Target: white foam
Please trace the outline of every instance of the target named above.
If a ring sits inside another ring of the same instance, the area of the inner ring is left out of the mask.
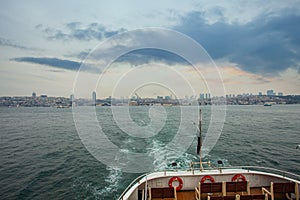
[[[97,194],[102,195],[111,194],[116,193],[118,188],[120,184],[120,181],[122,177],[122,172],[121,170],[117,168],[108,167],[106,168],[109,172],[109,173],[105,179],[106,185],[108,186],[106,186],[99,191],[95,191]]]

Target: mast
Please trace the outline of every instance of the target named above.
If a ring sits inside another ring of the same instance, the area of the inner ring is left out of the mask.
[[[197,153],[199,156],[200,164],[200,168],[201,172],[203,170],[202,159],[202,112],[200,108],[199,115],[199,122],[198,133],[199,131],[198,140],[197,149]]]

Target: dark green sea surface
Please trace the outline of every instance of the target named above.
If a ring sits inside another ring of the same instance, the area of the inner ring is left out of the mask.
[[[60,109],[56,108],[6,108],[0,108],[0,199],[113,199],[119,196],[127,186],[138,174],[123,172],[117,168],[107,166],[94,158],[86,149],[82,143],[76,130],[71,108]],[[300,174],[300,150],[295,147],[300,144],[300,105],[275,105],[270,107],[258,106],[227,106],[225,123],[222,134],[213,150],[205,157],[215,162],[222,159],[226,165],[255,165],[274,168]],[[121,149],[129,151],[143,152],[155,157],[154,164],[154,170],[160,170],[169,166],[170,159],[166,159],[164,147],[176,134],[180,120],[180,112],[179,107],[165,107],[167,118],[164,126],[157,135],[144,139],[133,137],[123,132],[114,121],[110,107],[97,107],[96,111],[99,123],[108,138]],[[130,107],[129,112],[132,119],[137,125],[142,126],[150,124],[149,107]],[[190,161],[198,159],[195,151],[197,142],[194,142],[187,151],[177,159],[171,158],[181,167],[188,167]],[[210,112],[210,106],[202,108],[204,116],[203,130],[204,134],[209,126]],[[190,133],[193,138],[197,133]]]

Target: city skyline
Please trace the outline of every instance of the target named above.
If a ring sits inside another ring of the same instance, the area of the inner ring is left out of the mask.
[[[67,108],[81,106],[155,106],[159,105],[164,106],[193,106],[200,105],[198,106],[217,105],[259,105],[270,106],[278,104],[300,104],[300,95],[288,96],[275,96],[275,92],[269,90],[267,95],[258,94],[260,95],[245,94],[241,95],[226,95],[226,97],[211,97],[210,94],[200,94],[199,97],[195,96],[187,96],[184,98],[178,98],[175,96],[159,96],[152,98],[147,97],[143,98],[136,94],[136,96],[128,97],[115,98],[110,96],[106,98],[102,99],[96,97],[96,92],[92,92],[92,97],[89,99],[75,98],[73,94],[69,98],[61,97],[48,97],[46,94],[38,96],[33,91],[32,96],[20,97],[0,97],[0,107],[46,107]]]
[[[82,63],[87,62],[85,58],[104,42],[115,36],[137,30],[141,30],[148,27],[156,27],[174,31],[184,35],[199,44],[212,60],[218,70],[214,70],[205,62],[198,62],[199,72],[182,56],[159,49],[140,49],[118,57],[110,64],[106,70],[100,72],[92,68],[81,72],[81,77],[87,88],[92,87],[99,97],[116,96],[129,96],[137,92],[144,96],[168,95],[175,92],[177,96],[184,96],[187,88],[183,83],[188,82],[192,87],[189,95],[195,95],[201,93],[214,93],[213,96],[228,94],[235,94],[264,92],[272,89],[285,95],[295,95],[300,94],[300,60],[299,56],[300,48],[299,36],[300,32],[300,1],[270,1],[263,4],[259,1],[243,2],[228,1],[224,2],[199,1],[181,2],[174,3],[170,0],[158,3],[152,2],[142,3],[136,0],[126,2],[113,0],[108,2],[91,1],[84,3],[77,1],[71,3],[58,1],[44,2],[11,0],[0,2],[0,71],[0,96],[22,96],[30,94],[34,91],[38,94],[46,93],[50,96],[68,96],[73,93],[77,96],[90,98],[91,90],[89,89],[78,94],[74,90],[78,76],[78,72]],[[148,42],[152,44],[157,37],[135,37],[133,43],[126,43],[125,39],[122,44],[114,45],[111,49],[117,52],[123,48],[134,43]],[[215,82],[224,86],[218,92],[211,92]],[[148,82],[134,87],[135,80],[147,80]],[[119,93],[114,94],[116,84],[120,84]],[[163,83],[166,79],[170,85],[160,85],[155,83]],[[126,90],[127,86],[137,89]],[[91,80],[99,80],[98,85]],[[150,82],[157,84],[149,87]],[[174,44],[181,43],[177,39]],[[105,55],[99,62],[106,59]]]
[[[158,97],[174,99],[178,98],[179,99],[189,99],[193,98],[204,99],[209,99],[215,97],[227,97],[248,96],[299,96],[300,94],[285,94],[282,92],[277,92],[272,89],[270,89],[265,92],[266,93],[262,92],[252,93],[246,92],[234,94],[226,94],[223,96],[213,96],[212,97],[210,93],[200,93],[196,95],[191,95],[187,94],[181,97],[177,97],[176,95],[170,94],[157,94],[153,96],[144,96],[142,97],[135,93],[130,96],[110,96],[112,95],[106,96],[100,96],[102,97],[97,96],[97,92],[93,90],[90,96],[91,97],[80,97],[78,98],[87,99],[91,99],[94,103],[94,100],[101,99],[113,98],[120,99],[128,99],[137,98],[135,99],[142,98],[158,98]],[[15,95],[9,96],[11,95],[6,95],[0,96],[1,97],[34,97],[32,98],[41,97],[59,97],[72,99],[76,99],[75,95],[72,93],[68,95],[60,96],[55,96],[46,94],[48,93],[43,93],[39,94],[34,91],[30,94],[24,95]]]

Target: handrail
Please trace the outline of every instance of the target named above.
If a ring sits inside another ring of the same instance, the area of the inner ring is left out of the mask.
[[[219,167],[215,167],[211,165],[210,166],[208,166],[212,168],[203,169],[205,170],[214,169],[222,170],[223,169],[243,169],[248,170],[263,169],[268,171],[263,171],[267,173],[271,171],[276,172],[277,172],[277,175],[280,175],[284,177],[295,179],[294,177],[298,177],[297,178],[296,180],[300,182],[300,175],[293,173],[282,170],[277,169],[268,167],[256,166],[237,166]],[[194,170],[202,170],[199,168],[193,168],[193,164],[197,164],[200,162],[193,162],[191,166],[191,169]]]
[[[278,172],[274,174],[277,175],[281,176],[285,178],[289,178],[294,180],[300,183],[300,175],[289,172],[286,171],[273,168],[257,166],[228,166],[230,167],[225,167],[211,168],[205,169],[201,172],[205,172],[205,170],[217,169],[221,171],[219,172],[222,173],[222,169],[242,169],[250,171],[256,169],[265,170],[267,171],[257,171],[260,172],[270,173],[270,171],[276,172]],[[149,172],[141,175],[134,179],[126,188],[122,193],[118,199],[118,200],[122,200],[127,191],[135,184],[143,178],[147,176],[152,173],[164,173],[166,176],[166,172],[174,172],[179,170],[182,171],[188,171],[199,170],[200,172],[200,168],[184,168],[182,169],[170,169],[157,171],[153,172]],[[297,179],[294,178],[297,177]]]
[[[143,174],[134,179],[126,188],[123,192],[118,199],[119,200],[121,200],[125,194],[131,187],[133,185],[143,178],[147,176],[149,173],[145,173],[147,174]]]
[[[222,169],[240,169],[238,168],[242,169],[249,170],[253,169],[252,170],[258,169],[262,170],[260,169],[269,170],[267,171],[263,171],[261,172],[265,172],[267,173],[271,171],[276,172],[277,172],[276,174],[281,176],[293,179],[299,182],[300,182],[300,176],[300,175],[289,172],[282,170],[277,169],[268,167],[254,166],[235,166],[233,167],[222,167]],[[297,179],[294,178],[297,177]],[[298,178],[299,180],[297,180]]]

